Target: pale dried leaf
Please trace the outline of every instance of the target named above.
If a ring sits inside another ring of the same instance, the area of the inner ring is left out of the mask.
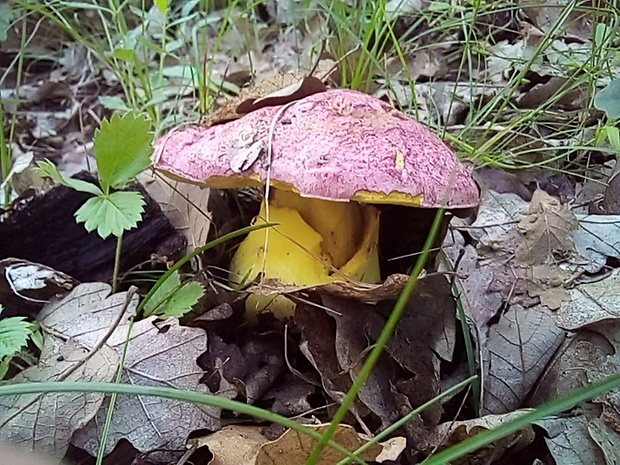
[[[109,336],[104,345],[120,354],[123,350],[131,327],[131,338],[127,347],[122,382],[128,384],[172,387],[194,391],[206,391],[205,386],[198,384],[203,373],[196,363],[197,357],[206,350],[206,334],[202,329],[182,327],[175,318],[155,325],[155,318],[142,320],[132,325],[126,320],[133,312],[137,303],[136,296],[129,304],[128,315],[122,317],[116,329],[110,334],[110,330],[117,321],[126,298],[126,293],[115,294],[107,297],[111,288],[105,284],[93,283],[78,286],[62,301],[46,306],[41,313],[41,324],[44,329],[74,339],[89,350],[98,345],[105,336]],[[126,439],[142,452],[158,449],[182,450],[189,431],[202,428],[213,430],[219,428],[219,409],[190,404],[166,399],[128,395],[119,397],[116,404],[106,452],[110,451],[119,439]],[[72,443],[96,455],[105,422],[108,400],[94,419],[73,435]],[[160,331],[159,327],[165,327],[167,331]]]
[[[206,335],[202,329],[182,327],[175,318],[155,325],[155,317],[135,323],[131,333],[131,342],[127,350],[122,382],[128,384],[170,387],[186,390],[208,393],[205,386],[198,383],[203,373],[196,363],[196,358],[206,350]],[[110,452],[115,444],[121,439],[129,440],[139,451],[146,452],[154,449],[183,450],[189,432],[197,429],[217,430],[220,426],[218,408],[159,398],[138,396],[122,396],[117,399],[106,452]],[[84,428],[74,434],[73,443],[95,455],[103,432],[107,410],[107,400],[96,417]],[[118,351],[122,351],[126,336],[116,332],[108,343]],[[167,326],[166,332],[160,332],[158,326]]]
[[[487,374],[483,387],[483,401],[482,412],[487,413],[504,413],[513,410],[523,403],[527,393],[531,390],[564,338],[564,331],[557,327],[543,307],[538,306],[527,309],[514,304],[497,324],[490,327],[486,350],[484,369]]]
[[[532,409],[520,409],[501,415],[487,415],[476,419],[460,421],[450,421],[441,424],[431,432],[431,449],[442,449],[458,443],[482,431],[496,429],[505,423],[518,418],[532,411]],[[516,444],[526,445],[533,440],[534,434],[531,427],[526,427],[470,454],[465,457],[463,463],[492,463],[494,459],[499,459],[511,447]]]
[[[593,418],[588,425],[588,431],[590,436],[603,452],[605,459],[606,465],[620,465],[620,437],[617,432],[610,428],[609,425],[600,418]]]
[[[138,180],[144,185],[148,193],[156,200],[175,229],[186,237],[190,251],[202,246],[208,242],[208,235],[211,224],[208,206],[210,190],[206,188],[192,184],[172,181],[152,171],[148,170],[138,176]]]
[[[592,37],[594,17],[590,14],[584,14],[583,8],[574,8],[564,20],[561,24],[560,21],[568,4],[563,0],[521,0],[523,11],[532,21],[538,28],[547,33],[552,30],[566,37],[583,41],[587,41]]]
[[[594,440],[593,441],[588,433],[588,421],[582,415],[577,417],[559,418],[552,418],[536,422],[536,424],[546,430],[545,440],[549,449],[551,454],[558,464],[567,465],[583,465],[604,464],[605,460],[604,455]]]
[[[620,321],[604,322],[591,325],[585,330],[580,330],[563,344],[552,362],[539,381],[529,401],[530,405],[537,406],[558,398],[583,387],[620,372]],[[620,405],[620,389],[616,388],[596,398],[596,402],[612,405]]]
[[[593,273],[600,271],[605,265],[608,257],[620,258],[620,215],[578,215],[579,227],[572,234],[578,253],[586,259],[583,265],[586,271]],[[584,262],[578,258],[577,261],[580,264]]]
[[[376,303],[393,299],[397,299],[409,279],[409,275],[395,274],[390,276],[383,282],[379,284],[373,284],[358,282],[355,283],[339,281],[313,286],[295,286],[286,284],[276,280],[265,279],[260,285],[250,286],[247,291],[254,294],[265,295],[274,295],[298,293],[303,296],[309,292],[314,291],[339,297],[350,298],[366,303]]]
[[[564,329],[573,330],[598,322],[606,320],[616,320],[620,318],[620,269],[615,269],[605,278],[595,282],[581,284],[570,290],[571,301],[563,303],[558,311],[554,313],[553,317],[558,325]]]
[[[510,193],[500,194],[490,191],[483,191],[481,198],[478,216],[472,225],[465,230],[480,243],[477,247],[479,255],[483,257],[491,256],[496,257],[500,256],[511,257],[516,249],[522,242],[523,238],[516,225],[524,218],[528,203],[515,194]]]
[[[0,440],[27,447],[32,450],[59,458],[63,457],[69,446],[70,440],[75,431],[82,427],[95,416],[104,399],[104,393],[51,393],[0,397]],[[91,357],[87,359],[89,353],[80,343],[72,339],[64,340],[52,335],[47,335],[38,365],[27,369],[12,379],[12,383],[57,381],[90,382],[110,382],[114,379],[120,359],[116,351],[105,346]]]
[[[566,204],[562,205],[558,199],[551,196],[541,189],[537,189],[533,194],[532,201],[527,216],[520,221],[518,226],[525,236],[525,241],[517,248],[516,256],[527,263],[534,264],[554,263],[557,257],[564,257],[576,248],[570,233],[579,227],[577,219]]]
[[[208,465],[237,465],[241,464],[252,465],[256,460],[260,447],[269,440],[261,434],[262,426],[252,426],[232,425],[223,427],[222,429],[212,434],[198,438],[193,438],[188,441],[188,445],[199,447],[207,447],[213,456]]]
[[[530,268],[530,276],[528,280],[528,291],[529,295],[539,297],[541,304],[553,310],[557,310],[561,307],[562,303],[570,301],[570,293],[564,288],[564,284],[568,282],[573,276],[572,272],[560,268],[556,266],[546,264],[544,265],[536,265]]]

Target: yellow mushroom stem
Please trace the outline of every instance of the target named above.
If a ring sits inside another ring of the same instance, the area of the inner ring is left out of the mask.
[[[284,284],[296,286],[316,285],[337,281],[357,281],[372,283],[380,281],[378,252],[379,224],[379,212],[375,207],[351,202],[346,203],[304,198],[293,192],[273,189],[268,211],[264,200],[255,223],[276,222],[278,226],[251,232],[240,245],[231,262],[230,281],[235,284],[249,284],[262,275],[266,279],[277,280]],[[279,319],[293,316],[295,304],[284,296],[250,295],[246,302],[246,317],[253,321],[257,314],[264,311],[272,312]]]

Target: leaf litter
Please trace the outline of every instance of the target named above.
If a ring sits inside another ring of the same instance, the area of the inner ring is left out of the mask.
[[[522,407],[535,406],[618,371],[618,342],[616,302],[617,216],[613,177],[603,176],[605,215],[585,213],[547,185],[546,192],[531,187],[546,181],[540,173],[528,177],[515,170],[507,188],[483,190],[483,202],[474,221],[454,221],[444,249],[452,262],[439,286],[411,307],[428,311],[407,313],[374,375],[356,402],[351,423],[374,433],[392,421],[439,392],[444,384],[460,374],[449,364],[463,365],[462,342],[453,300],[446,286],[454,281],[475,342],[482,383],[482,419],[460,416],[451,401],[432,408],[405,428],[410,450],[432,451],[527,412]],[[300,306],[299,321],[288,347],[290,360],[284,360],[280,343],[260,344],[241,329],[234,338],[227,330],[198,337],[196,328],[187,331],[173,322],[137,321],[136,339],[163,344],[168,337],[191,351],[182,355],[170,371],[167,357],[137,346],[123,378],[152,383],[191,373],[192,388],[207,389],[196,381],[205,372],[194,363],[198,356],[210,357],[206,371],[210,390],[264,405],[289,404],[288,415],[299,415],[341,400],[380,330],[401,283],[392,288],[377,287],[376,307],[368,304],[374,289],[282,289],[311,302]],[[565,112],[588,105],[581,85],[564,94],[574,83],[570,70],[587,64],[596,26],[591,18],[571,13],[556,34],[554,25],[562,11],[554,2],[531,2],[520,7],[528,20],[509,22],[515,36],[493,42],[479,60],[481,66],[461,82],[451,81],[449,56],[457,49],[454,41],[428,40],[435,48],[406,50],[407,65],[391,71],[397,83],[378,78],[375,94],[386,96],[405,107],[417,99],[419,119],[448,126],[449,133],[460,134],[464,111],[499,94],[528,65],[533,85],[519,87],[514,106],[499,117],[499,127],[531,107],[559,122],[564,116],[549,111],[554,106]],[[78,80],[100,79],[107,93],[119,82],[80,47],[67,47],[53,72],[30,76],[15,107],[6,107],[22,121],[20,138],[33,154],[60,157],[66,173],[88,166],[89,141],[104,108],[98,104],[82,114],[85,89]],[[280,79],[276,71],[309,70],[308,52],[299,67],[291,43],[296,41],[305,52],[312,48],[312,35],[323,26],[314,18],[298,30],[289,27],[270,35],[271,24],[261,23],[257,31],[246,17],[237,20],[210,64],[216,78],[226,84],[264,78]],[[29,379],[52,379],[79,365],[68,379],[109,379],[113,374],[101,366],[116,367],[125,321],[91,357],[81,362],[112,325],[111,319],[86,322],[77,316],[75,326],[65,326],[74,316],[63,317],[56,323],[49,314],[49,332],[39,365],[21,373]],[[580,412],[538,423],[549,451],[557,463],[617,463],[618,394],[611,391]],[[93,433],[103,422],[97,412],[104,398],[97,394],[73,396],[48,394],[35,401],[12,419],[38,448],[61,456],[73,431],[94,453],[99,435]],[[87,408],[74,414],[75,422],[59,417],[48,420],[62,427],[52,442],[33,426],[31,412],[47,412],[46,401],[65,406],[78,397]],[[528,446],[538,430],[527,428],[474,455],[471,460],[498,459],[506,452]],[[165,109],[174,105],[189,113],[193,107],[190,82],[170,70],[168,95],[182,96],[175,102],[165,101]],[[154,431],[169,432],[165,440],[179,450],[196,424],[176,425],[176,417],[162,427],[149,416],[142,418]],[[576,133],[573,139],[551,133],[541,137],[536,128],[524,128],[524,134],[536,140],[552,157],[587,133]],[[194,247],[204,244],[212,225],[185,206],[183,225]],[[486,147],[525,158],[526,141],[508,138]],[[268,12],[280,24],[297,24],[296,10],[269,3]],[[155,450],[161,444],[145,436],[130,439],[141,451]],[[219,412],[191,413],[217,430]],[[146,29],[149,38],[161,32],[161,17],[153,16]],[[122,97],[100,95],[106,108],[127,105]],[[157,362],[153,368],[138,362],[138,352],[146,350]],[[239,306],[234,301],[221,321],[232,326]],[[205,213],[209,195],[202,190],[192,194]],[[91,306],[98,308],[110,291],[101,288]],[[263,41],[255,50],[244,37],[248,32]],[[127,411],[136,412],[161,405],[127,405]],[[110,442],[131,437],[129,432],[115,431]],[[22,399],[4,403],[9,416]],[[486,142],[497,129],[491,126],[479,140]],[[212,30],[222,26],[224,17],[215,15]],[[406,71],[422,78],[410,86]],[[555,34],[550,46],[539,50],[550,33]],[[429,6],[407,1],[416,12]],[[192,23],[179,26],[190,37]],[[78,322],[91,330],[75,332]],[[307,381],[293,383],[300,373]],[[76,114],[84,127],[75,127]]]

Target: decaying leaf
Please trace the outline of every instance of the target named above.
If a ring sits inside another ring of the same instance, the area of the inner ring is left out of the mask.
[[[442,449],[458,443],[482,431],[498,428],[504,423],[518,418],[533,410],[530,409],[520,409],[501,415],[487,415],[476,419],[461,421],[452,421],[440,424],[433,432],[432,436],[434,440],[428,452],[432,450]],[[534,438],[534,433],[531,427],[527,427],[517,432],[509,435],[489,445],[469,454],[454,462],[455,465],[463,465],[473,463],[493,463],[494,459],[500,458],[507,450],[516,445],[528,445]]]
[[[280,105],[303,98],[327,89],[320,79],[312,76],[304,76],[298,73],[288,73],[263,80],[258,85],[242,90],[239,95],[227,101],[213,113],[203,118],[201,123],[208,127],[237,119],[248,113],[264,107]]]
[[[262,445],[256,458],[255,465],[288,465],[294,463],[305,463],[317,442],[308,436],[293,430],[287,430],[280,438]],[[333,440],[349,450],[353,451],[362,446],[368,439],[363,437],[350,426],[341,424],[334,433]],[[317,463],[321,465],[332,465],[337,463],[345,457],[342,453],[328,447],[324,451]],[[382,451],[382,445],[374,444],[359,456],[364,460],[373,461]],[[328,425],[313,427],[322,433]]]
[[[316,442],[311,438],[293,430],[288,430],[276,440],[270,441],[260,432],[265,428],[257,426],[246,426],[234,425],[225,427],[210,435],[188,440],[189,444],[195,447],[208,447],[213,456],[208,465],[287,465],[300,463],[305,463]],[[396,460],[405,448],[404,438],[396,437],[383,443],[374,444],[366,451],[359,456],[364,460],[382,463],[388,460]],[[340,444],[353,452],[369,439],[359,434],[350,426],[342,424],[337,429],[333,439]],[[328,447],[317,464],[333,465],[345,457],[342,454]],[[324,431],[328,425],[311,425],[307,427],[320,431]]]
[[[252,426],[232,425],[224,427],[215,433],[197,438],[193,438],[188,441],[188,446],[199,447],[207,447],[213,456],[212,460],[208,462],[211,465],[253,465],[256,461],[256,457],[261,446],[269,440],[261,434],[262,426]]]
[[[620,215],[578,215],[579,227],[571,234],[578,252],[581,257],[577,257],[577,262],[584,267],[587,272],[594,273],[599,271],[605,266],[607,257],[620,258]]]
[[[131,328],[130,341],[127,346],[122,382],[129,384],[175,387],[182,389],[206,392],[206,388],[198,383],[202,374],[195,360],[206,348],[206,335],[202,329],[181,327],[175,318],[155,326],[153,318],[142,320],[131,326],[128,319],[136,309],[137,298],[127,301],[126,293],[109,295],[110,287],[104,284],[93,283],[77,286],[65,299],[45,306],[40,315],[41,326],[46,331],[79,344],[85,354],[96,348],[95,355],[111,351],[117,358],[114,363],[106,362],[106,367],[112,371],[111,378],[118,368],[118,364]],[[219,428],[219,410],[170,400],[135,396],[120,396],[116,404],[106,451],[110,451],[117,441],[123,438],[128,440],[138,449],[144,452],[160,448],[172,450],[182,450],[189,432],[200,428],[215,429]],[[85,425],[89,418],[73,425],[74,429],[81,428],[72,435],[72,443],[96,455],[105,422],[108,399],[89,423]],[[84,395],[72,395],[73,404],[78,405],[75,399],[85,399]]]
[[[593,323],[608,320],[618,320],[620,316],[620,269],[614,269],[606,279],[593,282],[581,284],[570,290],[571,301],[563,303],[560,309],[553,316],[557,324],[561,327],[570,330],[574,330]]]
[[[338,281],[331,283],[314,286],[294,286],[283,283],[277,280],[266,279],[259,285],[253,285],[245,289],[250,293],[262,295],[298,294],[302,297],[311,292],[317,292],[324,293],[339,297],[349,298],[366,303],[376,303],[388,300],[397,299],[409,279],[409,275],[398,274],[394,274],[387,277],[386,280],[378,284],[372,284],[360,282],[350,282]]]
[[[617,373],[620,369],[620,325],[617,321],[596,323],[576,331],[571,337],[566,339],[539,381],[529,400],[529,405],[538,406],[600,380]],[[615,389],[595,399],[596,402],[610,405],[613,411],[615,405],[620,405],[620,389]]]
[[[583,416],[575,416],[564,418],[552,418],[536,422],[536,425],[544,428],[546,432],[545,441],[553,457],[558,464],[573,464],[577,465],[608,464],[602,451],[597,444],[590,436],[588,432],[589,425],[587,419]]]
[[[6,441],[60,459],[67,451],[72,435],[92,419],[100,408],[104,399],[104,393],[51,393],[0,397],[0,441]],[[38,365],[27,369],[12,379],[12,383],[57,381],[90,382],[109,382],[113,381],[120,358],[119,354],[110,347],[105,346],[91,356],[83,346],[75,340],[71,339],[66,340],[53,335],[47,335]],[[53,425],[53,434],[50,434],[50,425]]]
[[[186,237],[190,251],[204,245],[208,242],[208,235],[211,224],[208,204],[211,190],[187,183],[174,182],[164,178],[153,171],[147,170],[138,177],[139,181],[143,184],[151,196],[157,201],[175,229]]]
[[[206,383],[212,391],[224,392],[227,397],[234,398],[239,396],[249,403],[262,399],[264,394],[273,387],[279,376],[283,374],[285,367],[284,356],[281,349],[281,343],[277,338],[254,335],[244,341],[227,343],[214,334],[209,340],[207,353],[202,356],[200,361],[206,372]]]
[[[416,407],[436,396],[440,392],[439,371],[440,361],[451,361],[455,338],[455,307],[448,280],[442,275],[435,274],[421,278],[397,328],[386,349],[389,356],[382,358],[361,390],[353,410],[360,420],[371,412],[386,426],[408,409],[398,399],[398,395],[403,396],[407,404]],[[335,401],[340,402],[356,377],[366,356],[380,332],[393,305],[392,300],[378,305],[369,305],[356,300],[332,296],[323,289],[313,294],[313,300],[298,303],[294,320],[302,333],[302,351],[319,372],[325,390]],[[431,424],[437,424],[442,413],[441,406],[436,405],[424,412],[424,419]]]
[[[553,310],[559,309],[563,302],[571,301],[569,292],[565,289],[564,284],[570,280],[574,274],[570,271],[548,264],[542,265],[534,265],[530,270],[530,274],[528,281],[528,292],[531,297],[539,297],[541,304]]]
[[[482,412],[500,414],[514,410],[522,404],[527,394],[534,385],[564,338],[564,331],[558,328],[542,306],[526,308],[514,304],[496,325],[491,326],[485,352],[487,357],[483,357],[488,368],[488,374],[483,385],[483,399]]]
[[[501,194],[486,190],[482,192],[479,211],[476,219],[472,225],[465,230],[480,244],[476,247],[479,254],[485,258],[489,256],[510,258],[522,241],[522,237],[515,225],[524,218],[528,204],[518,195],[509,193]]]
[[[620,464],[620,456],[617,451],[620,451],[620,436],[617,431],[615,431],[604,421],[600,418],[593,418],[588,425],[588,432],[590,436],[602,450],[607,465],[616,465]]]
[[[566,204],[562,205],[559,200],[550,196],[544,191],[538,189],[533,195],[531,204],[527,216],[520,221],[518,226],[525,236],[525,241],[517,247],[516,255],[527,263],[534,264],[554,263],[559,258],[567,256],[575,247],[571,234],[578,226],[578,220]]]

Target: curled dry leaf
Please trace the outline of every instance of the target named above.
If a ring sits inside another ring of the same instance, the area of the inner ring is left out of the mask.
[[[276,440],[270,441],[260,432],[264,427],[232,425],[224,427],[219,431],[204,437],[192,439],[188,441],[190,445],[197,447],[208,447],[213,456],[208,465],[284,465],[305,463],[316,442],[312,439],[296,431],[288,430]],[[360,455],[363,460],[381,463],[388,460],[397,460],[406,445],[403,437],[396,437],[384,443],[374,444],[365,452]],[[352,451],[363,445],[369,439],[357,433],[352,427],[345,425],[340,425],[335,434],[333,439],[343,446]],[[323,465],[332,465],[339,462],[344,456],[328,447],[317,463]],[[307,426],[318,431],[324,431],[328,425]]]
[[[228,100],[213,113],[204,117],[201,123],[207,127],[228,122],[239,118],[246,114],[263,107],[281,105],[306,97],[315,93],[325,91],[326,87],[320,79],[312,76],[304,76],[299,73],[288,73],[263,80],[258,85],[242,89],[238,96]]]
[[[317,292],[332,295],[338,297],[349,298],[366,303],[376,303],[388,300],[397,299],[409,279],[409,275],[398,274],[394,274],[389,276],[384,282],[377,284],[338,281],[331,283],[312,286],[296,286],[288,285],[277,280],[269,279],[264,280],[260,285],[252,285],[246,291],[261,295],[299,294],[302,298],[312,292]]]
[[[538,406],[613,375],[620,371],[620,324],[618,320],[595,323],[578,330],[569,339],[568,337],[539,381],[535,390],[530,397],[529,405]],[[615,411],[620,403],[620,389],[616,388],[596,398],[595,402],[602,404],[604,408],[609,407],[610,411]]]
[[[558,311],[552,315],[559,327],[570,330],[578,329],[591,324],[607,320],[620,320],[620,269],[615,269],[604,279],[594,282],[581,284],[570,290],[571,301],[563,303]]]
[[[608,257],[620,258],[620,215],[578,215],[579,222],[579,226],[577,230],[573,231],[572,237],[576,245],[577,251],[580,256],[576,258],[577,263],[582,266],[588,273],[597,273],[605,266]]]

